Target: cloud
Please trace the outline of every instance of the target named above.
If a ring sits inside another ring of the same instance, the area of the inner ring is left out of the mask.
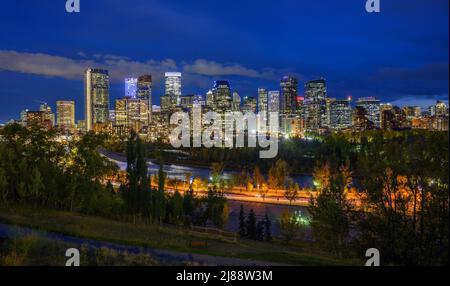
[[[190,64],[185,64],[183,68],[185,72],[214,77],[221,76],[239,76],[253,78],[273,78],[273,73],[269,71],[258,72],[258,71],[244,67],[238,64],[221,64],[214,61],[208,61],[204,59],[199,59]]]
[[[85,69],[90,68],[101,68],[109,70],[112,82],[122,82],[124,78],[132,76],[138,76],[144,74],[152,74],[155,82],[163,81],[164,72],[171,71],[183,71],[183,77],[187,83],[191,83],[203,88],[208,83],[210,83],[212,77],[231,76],[237,76],[251,78],[273,79],[275,73],[267,69],[260,72],[256,70],[248,68],[238,64],[221,64],[216,62],[203,59],[196,60],[192,63],[185,63],[179,64],[175,61],[171,59],[160,60],[136,61],[123,56],[111,55],[103,55],[97,54],[90,56],[81,52],[76,55],[80,58],[76,59],[40,53],[34,53],[0,50],[0,70],[46,76],[51,77],[58,77],[70,80],[81,80]]]

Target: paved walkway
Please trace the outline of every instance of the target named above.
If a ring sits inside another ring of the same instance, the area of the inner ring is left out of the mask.
[[[83,245],[93,249],[104,248],[108,248],[120,252],[125,252],[136,254],[142,253],[149,254],[150,256],[164,264],[172,264],[177,265],[190,263],[191,264],[203,266],[286,266],[285,264],[281,264],[270,262],[258,261],[214,256],[188,253],[166,250],[162,250],[145,247],[136,247],[101,241],[74,237],[56,233],[52,233],[19,226],[3,224],[0,223],[0,238],[16,238],[31,235],[65,243],[82,246]]]

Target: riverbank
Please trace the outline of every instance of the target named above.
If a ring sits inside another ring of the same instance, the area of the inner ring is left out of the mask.
[[[134,224],[77,214],[58,211],[18,207],[0,207],[0,222],[5,224],[22,226],[43,231],[55,233],[78,238],[93,240],[100,242],[117,244],[145,248],[149,248],[162,251],[173,251],[186,255],[204,255],[212,257],[245,260],[251,265],[255,262],[261,263],[265,261],[268,265],[275,263],[295,265],[350,265],[355,262],[336,259],[315,249],[312,245],[301,242],[296,242],[291,246],[287,246],[277,241],[270,243],[237,239],[236,243],[219,235],[197,232],[182,228],[154,225]],[[208,247],[201,249],[191,247],[193,242],[203,242]]]

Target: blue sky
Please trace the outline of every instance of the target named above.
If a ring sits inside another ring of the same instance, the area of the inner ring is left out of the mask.
[[[183,71],[183,93],[205,94],[215,80],[223,79],[231,81],[232,87],[242,95],[256,95],[258,86],[277,90],[280,77],[288,73],[299,78],[301,95],[305,81],[321,77],[327,78],[329,96],[343,98],[349,95],[354,97],[375,96],[387,102],[426,106],[438,99],[448,101],[449,81],[448,0],[381,0],[381,14],[370,14],[365,11],[365,0],[276,0],[234,0],[224,1],[202,0],[81,0],[81,13],[69,14],[65,12],[65,0],[14,0],[0,5],[0,122],[18,117],[22,108],[37,109],[41,100],[54,106],[56,99],[71,99],[77,102],[77,119],[83,118],[83,69],[90,67],[109,68],[111,76],[111,101],[124,95],[123,78],[149,72],[155,78],[154,101],[157,105],[163,90],[162,78],[165,71]]]

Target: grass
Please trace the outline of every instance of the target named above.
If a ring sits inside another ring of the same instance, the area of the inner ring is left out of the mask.
[[[246,259],[297,265],[313,266],[340,265],[362,265],[358,262],[337,259],[313,249],[310,245],[300,247],[299,245],[287,246],[277,241],[270,243],[245,240],[238,240],[238,242],[232,242],[220,236],[190,231],[182,228],[169,227],[154,225],[133,224],[66,212],[18,207],[0,207],[0,222],[19,225],[41,230],[59,233],[71,236],[133,246],[148,247],[158,249],[225,257]],[[208,247],[204,249],[198,249],[190,247],[192,241],[206,242]]]

